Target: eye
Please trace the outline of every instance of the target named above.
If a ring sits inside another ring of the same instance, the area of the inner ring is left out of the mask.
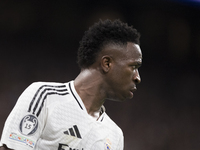
[[[141,63],[133,63],[131,64],[130,65],[131,69],[133,70],[137,69],[141,67]]]
[[[136,69],[136,66],[134,65],[133,64],[132,69]]]

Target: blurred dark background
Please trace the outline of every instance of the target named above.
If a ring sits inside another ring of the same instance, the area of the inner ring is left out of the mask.
[[[76,55],[80,40],[85,30],[95,22],[100,19],[119,19],[135,27],[141,34],[141,48],[143,52],[143,64],[140,70],[142,81],[138,86],[138,90],[135,94],[133,100],[127,101],[123,103],[119,103],[108,101],[105,104],[107,112],[114,121],[123,129],[125,138],[125,150],[200,150],[200,104],[199,100],[200,70],[200,1],[174,0],[119,0],[115,1],[107,0],[96,1],[88,0],[58,1],[46,1],[48,0],[34,1],[11,0],[9,1],[0,1],[0,110],[0,134],[1,134],[5,120],[19,96],[28,85],[36,81],[45,81],[66,82],[74,79],[79,72],[79,69],[76,63]]]

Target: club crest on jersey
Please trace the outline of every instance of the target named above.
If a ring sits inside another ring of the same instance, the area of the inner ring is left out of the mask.
[[[108,139],[106,139],[105,146],[105,150],[111,150],[111,141]]]
[[[20,132],[24,135],[31,135],[35,133],[38,127],[38,120],[35,116],[31,115],[26,115],[21,121],[19,126]]]

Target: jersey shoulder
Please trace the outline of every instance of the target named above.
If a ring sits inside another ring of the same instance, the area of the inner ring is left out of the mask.
[[[36,96],[35,97],[39,95],[50,94],[54,94],[58,93],[58,94],[68,90],[66,85],[65,83],[51,82],[34,82],[28,86],[24,91],[22,94],[26,93],[32,95]]]
[[[62,97],[68,94],[68,90],[69,91],[65,83],[51,82],[34,82],[28,86],[20,96],[17,102],[21,108],[23,106],[27,108],[27,111],[36,115],[38,117],[42,110],[46,102],[47,98],[51,97],[52,96],[56,97],[55,99]],[[51,102],[53,102],[52,100]]]
[[[36,81],[38,82],[34,82],[29,85],[28,88],[31,88],[29,87],[33,88],[48,87],[50,88],[51,86],[52,88],[55,87],[65,86],[66,83],[56,82],[48,82]]]
[[[108,127],[108,129],[109,127],[111,131],[112,129],[115,133],[116,131],[121,135],[123,135],[122,129],[106,114],[108,113],[106,113],[104,117],[104,122]]]

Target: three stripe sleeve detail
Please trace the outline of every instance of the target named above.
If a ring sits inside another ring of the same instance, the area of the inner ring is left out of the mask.
[[[30,103],[28,110],[28,112],[33,112],[31,113],[36,114],[37,118],[41,112],[42,109],[44,105],[44,103],[48,95],[59,95],[63,96],[69,94],[67,89],[65,85],[56,86],[50,85],[44,85],[40,87],[35,94],[31,102]]]

